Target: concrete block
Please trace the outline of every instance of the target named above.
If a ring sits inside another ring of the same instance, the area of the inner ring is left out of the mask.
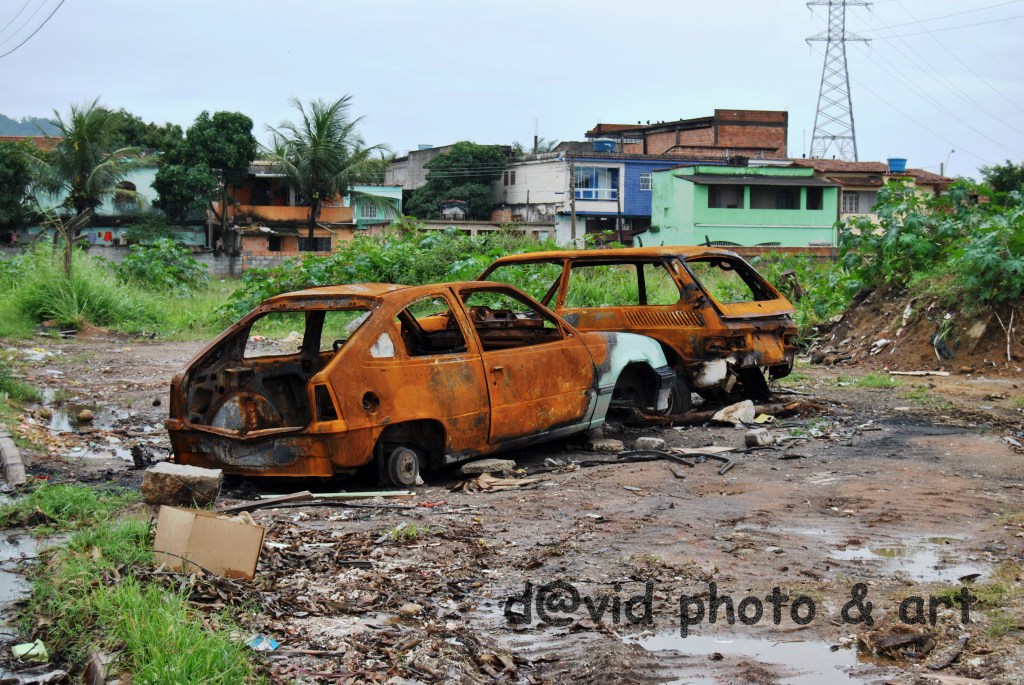
[[[460,468],[461,475],[477,475],[485,473],[508,471],[515,469],[516,465],[515,460],[497,459],[490,458],[470,462],[463,464]]]
[[[207,469],[191,466],[162,462],[144,472],[141,488],[144,500],[147,504],[160,505],[206,506],[214,503],[219,495],[223,476],[221,469]]]
[[[593,439],[587,442],[586,449],[592,452],[605,452],[618,453],[624,450],[624,445],[622,441],[615,439],[603,438],[601,439]]]

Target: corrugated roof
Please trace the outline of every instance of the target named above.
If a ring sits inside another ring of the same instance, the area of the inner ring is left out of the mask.
[[[809,176],[783,176],[749,175],[703,174],[675,174],[676,178],[689,181],[698,185],[745,185],[768,186],[795,186],[834,187],[838,185],[826,179]]]

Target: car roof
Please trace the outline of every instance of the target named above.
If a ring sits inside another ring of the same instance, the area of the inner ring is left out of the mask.
[[[566,259],[568,258],[589,260],[632,259],[643,259],[678,256],[685,258],[707,255],[716,256],[739,257],[736,253],[723,249],[704,246],[657,246],[659,247],[619,248],[583,250],[564,250],[522,253],[499,258],[494,262],[523,262]]]
[[[329,299],[346,298],[358,301],[382,300],[390,293],[405,291],[413,293],[420,290],[425,294],[434,293],[449,288],[464,288],[479,289],[483,287],[506,287],[519,292],[514,286],[496,282],[483,283],[476,281],[466,281],[462,282],[451,282],[413,286],[396,284],[376,283],[362,283],[314,287],[280,294],[267,299],[263,304],[275,304],[297,299]]]

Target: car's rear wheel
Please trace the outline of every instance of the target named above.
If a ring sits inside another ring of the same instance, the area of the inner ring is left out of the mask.
[[[407,446],[394,446],[385,451],[386,457],[385,472],[389,481],[393,484],[400,487],[412,487],[418,483],[420,472],[420,458],[418,453],[413,449]]]

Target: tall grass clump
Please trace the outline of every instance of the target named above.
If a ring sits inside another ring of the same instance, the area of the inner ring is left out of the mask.
[[[765,278],[790,298],[796,311],[794,318],[799,330],[803,332],[818,324],[826,321],[845,310],[854,296],[863,286],[862,280],[842,265],[828,260],[814,260],[804,256],[773,253],[762,257],[755,257],[749,261]],[[790,271],[805,293],[799,297],[794,296],[792,287],[785,285],[786,280],[782,275]]]
[[[64,274],[60,261],[47,246],[40,246],[16,259],[24,260],[25,269],[19,271],[11,292],[10,297],[22,314],[37,322],[50,321],[61,327],[79,328],[86,324],[129,330],[151,328],[160,318],[158,304],[137,290],[119,281],[107,263],[79,252],[75,253],[71,277]]]

